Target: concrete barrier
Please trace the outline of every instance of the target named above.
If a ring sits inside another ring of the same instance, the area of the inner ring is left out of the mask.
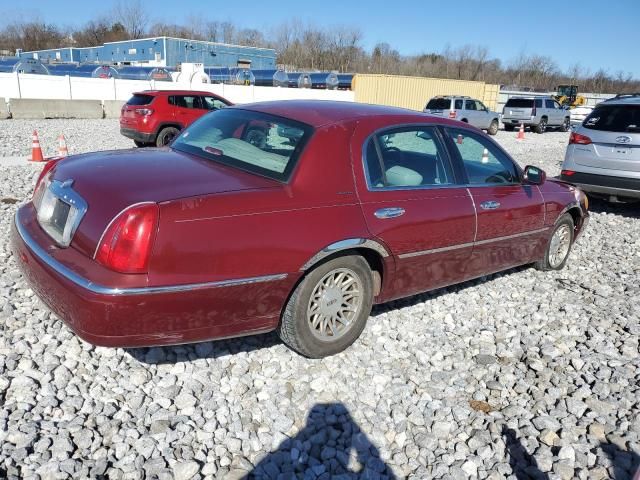
[[[106,100],[103,102],[104,114],[104,118],[120,118],[120,112],[122,107],[126,102],[118,100]]]
[[[8,109],[8,104],[0,99],[0,119],[5,119],[10,118],[9,107]]]
[[[17,119],[67,118],[94,119],[103,119],[103,108],[101,102],[97,100],[67,100],[45,99],[9,99],[9,107],[12,118]]]

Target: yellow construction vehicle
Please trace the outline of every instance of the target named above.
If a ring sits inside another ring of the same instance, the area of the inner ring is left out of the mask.
[[[559,102],[562,105],[567,107],[572,108],[586,104],[586,98],[578,95],[578,85],[560,85],[557,87],[557,91],[554,96],[555,100]]]

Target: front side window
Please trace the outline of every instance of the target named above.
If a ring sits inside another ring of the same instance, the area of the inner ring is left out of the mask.
[[[228,105],[227,104],[217,98],[209,96],[205,96],[204,98],[203,96],[204,103],[203,108],[207,110],[216,110],[227,107]]]
[[[519,174],[513,162],[489,140],[467,130],[446,128],[447,134],[459,152],[470,184],[476,185],[489,184],[511,184],[520,183]]]
[[[169,97],[169,104],[174,105],[181,108],[187,108],[192,109],[197,108],[201,108],[200,97],[196,96],[188,95],[176,95]]]
[[[172,144],[172,148],[189,153],[220,163],[281,181],[287,181],[307,141],[314,130],[309,126],[295,121],[258,112],[233,108],[217,110],[202,117],[181,133]]]
[[[479,101],[475,101],[477,111],[486,111],[488,110],[483,103]]]
[[[365,160],[367,172],[367,182],[371,189],[424,187],[449,185],[454,183],[452,169],[437,137],[434,127],[403,127],[398,129],[388,130],[374,135],[369,139],[365,149]]]

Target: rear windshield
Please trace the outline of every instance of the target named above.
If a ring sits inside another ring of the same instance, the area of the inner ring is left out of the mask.
[[[135,94],[127,101],[127,105],[146,105],[150,104],[153,100],[155,96],[139,94]]]
[[[451,99],[441,98],[434,98],[429,101],[425,109],[436,110],[449,110],[451,103]]]
[[[305,145],[314,130],[310,126],[284,118],[247,110],[226,108],[215,111],[201,118],[189,127],[173,142],[172,148],[189,153],[220,163],[271,178],[281,181],[287,181]]]
[[[584,120],[583,125],[586,129],[616,132],[640,132],[640,105],[604,105],[595,108],[591,114]]]
[[[533,108],[533,99],[511,98],[510,98],[505,105],[506,107],[521,108]]]

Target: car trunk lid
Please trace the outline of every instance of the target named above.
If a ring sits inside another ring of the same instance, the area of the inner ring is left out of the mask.
[[[159,203],[171,200],[225,192],[270,188],[276,188],[280,185],[277,181],[229,167],[192,155],[165,148],[152,151],[139,149],[99,152],[70,157],[58,164],[53,171],[53,178],[59,182],[71,181],[73,191],[87,203],[86,212],[70,245],[92,257],[100,237],[111,220],[126,208],[134,204],[148,201]]]
[[[576,163],[583,166],[615,170],[635,172],[640,172],[640,133],[622,133],[592,130],[581,128],[580,133],[590,138],[592,143],[585,145],[575,145],[574,152]]]

